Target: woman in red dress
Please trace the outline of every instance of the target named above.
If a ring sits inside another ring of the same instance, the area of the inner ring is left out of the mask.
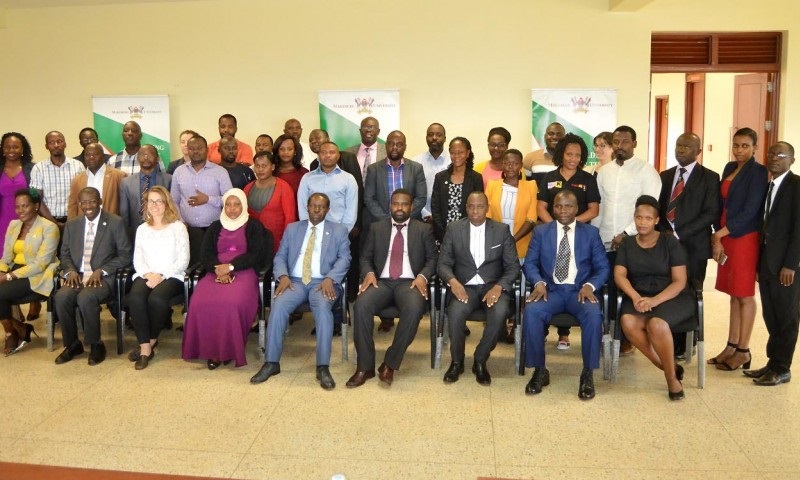
[[[285,134],[278,137],[275,141],[273,147],[273,151],[276,158],[276,167],[275,176],[284,180],[290,185],[295,195],[297,194],[301,178],[309,171],[302,164],[303,153],[302,148],[299,143],[294,137]]]
[[[720,221],[712,237],[713,259],[719,263],[716,284],[716,289],[730,295],[730,321],[727,345],[720,354],[706,361],[721,370],[733,371],[742,366],[749,368],[751,358],[749,343],[755,320],[756,306],[754,297],[759,247],[759,235],[768,183],[766,168],[755,161],[753,156],[757,143],[757,133],[749,128],[743,128],[736,132],[732,141],[732,151],[735,161],[729,162],[724,168],[720,187],[723,206]]]
[[[297,220],[295,193],[287,182],[273,175],[276,166],[272,156],[269,152],[263,151],[255,154],[253,167],[257,179],[247,185],[243,189],[248,201],[248,212],[251,218],[259,220],[266,229],[271,232],[274,240],[274,253],[276,253],[287,225]]]

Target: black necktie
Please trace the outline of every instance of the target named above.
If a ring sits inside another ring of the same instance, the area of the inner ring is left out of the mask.
[[[570,230],[570,227],[565,225],[563,228],[564,230],[564,234],[559,244],[555,266],[555,277],[559,282],[563,282],[567,278],[569,269],[569,262],[571,254],[567,232]]]

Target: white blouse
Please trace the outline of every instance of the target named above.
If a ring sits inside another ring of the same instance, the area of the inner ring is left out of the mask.
[[[174,221],[159,231],[146,223],[141,224],[137,229],[136,233],[133,260],[135,272],[134,279],[148,273],[159,273],[165,278],[175,278],[183,282],[185,272],[189,262],[189,242],[188,235],[185,225],[180,221]]]

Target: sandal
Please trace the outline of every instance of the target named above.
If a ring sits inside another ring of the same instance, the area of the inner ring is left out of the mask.
[[[741,349],[737,347],[734,354],[729,357],[724,361],[716,364],[716,368],[720,370],[727,371],[732,371],[736,370],[742,366],[746,371],[750,368],[752,356],[751,356],[749,348],[747,349]],[[743,353],[747,355],[745,360],[741,362],[737,363],[728,363],[736,353]]]
[[[724,364],[728,357],[732,356],[734,354],[729,355],[724,358],[720,358],[725,352],[729,348],[738,349],[738,345],[728,341],[726,346],[722,353],[721,353],[715,357],[708,359],[706,363],[709,365],[719,365]]]

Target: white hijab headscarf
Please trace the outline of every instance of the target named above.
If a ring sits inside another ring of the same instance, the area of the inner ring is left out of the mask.
[[[234,231],[246,224],[249,217],[247,200],[244,192],[241,189],[233,188],[224,193],[222,200],[223,207],[221,212],[220,219],[223,228],[230,231]],[[239,217],[234,219],[227,216],[225,209],[225,203],[229,197],[233,196],[239,199],[242,205],[242,212]]]

